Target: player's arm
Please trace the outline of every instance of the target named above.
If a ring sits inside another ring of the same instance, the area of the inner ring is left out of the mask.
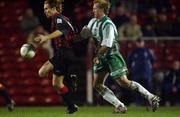
[[[52,33],[45,36],[47,39],[48,40],[50,40],[61,36],[62,35],[64,34],[59,30],[57,30],[53,32]]]
[[[89,25],[84,26],[81,31],[80,34],[79,34],[75,36],[75,40],[73,41],[78,42],[88,39],[91,39],[92,35],[91,29],[90,31],[92,24],[97,20],[94,18],[90,20],[88,24]]]
[[[99,58],[103,56],[105,54],[106,54],[109,49],[110,48],[104,45],[100,47],[97,51],[97,53],[93,61],[95,64],[99,64]]]
[[[108,24],[108,26],[107,24],[103,32],[103,39],[100,47],[97,51],[97,53],[94,59],[94,63],[98,64],[99,63],[99,59],[100,57],[105,55],[112,46],[113,42],[114,37],[115,39],[114,33],[114,29],[112,25]]]
[[[88,27],[86,26],[84,26],[79,34],[75,35],[74,40],[74,42],[80,42],[84,40],[90,39],[92,37],[92,33]]]
[[[46,42],[47,41],[58,37],[64,34],[60,31],[58,30],[55,31],[50,34],[46,35],[38,35],[34,40],[40,43]]]

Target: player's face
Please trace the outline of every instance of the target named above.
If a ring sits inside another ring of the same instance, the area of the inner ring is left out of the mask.
[[[53,15],[52,10],[52,8],[48,5],[50,4],[44,4],[44,12],[45,14],[48,18],[52,16]]]
[[[102,11],[103,10],[98,7],[100,5],[97,3],[96,2],[93,6],[93,9],[94,17],[98,19],[101,18]]]

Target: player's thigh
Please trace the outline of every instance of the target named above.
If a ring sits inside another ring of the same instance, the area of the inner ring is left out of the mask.
[[[114,54],[107,57],[107,59],[108,68],[109,68],[110,77],[114,79],[120,78],[120,77],[128,74],[128,70],[126,64],[124,60],[120,54]]]
[[[52,83],[55,88],[63,88],[64,86],[63,79],[64,81],[64,75],[56,76],[58,75],[54,74],[53,75]]]
[[[46,61],[39,70],[39,74],[41,77],[45,77],[49,72],[50,71],[53,69],[53,66],[50,61]]]
[[[95,87],[95,86],[100,84],[104,84],[104,83],[107,78],[108,70],[108,66],[106,62],[106,59],[102,59],[104,58],[98,60],[100,61],[99,64],[94,64],[93,68],[94,72],[93,86]]]

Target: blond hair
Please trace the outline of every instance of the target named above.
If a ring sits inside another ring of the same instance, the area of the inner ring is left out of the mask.
[[[109,1],[105,0],[94,0],[93,2],[94,4],[98,3],[99,5],[97,6],[101,9],[103,9],[104,13],[107,14],[109,13],[109,10],[111,5]]]

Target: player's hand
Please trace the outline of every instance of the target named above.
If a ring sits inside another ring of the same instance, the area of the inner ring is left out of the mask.
[[[34,41],[41,44],[47,41],[48,40],[47,36],[41,35],[39,34],[35,39],[34,37]]]
[[[82,38],[87,39],[91,37],[92,35],[92,33],[90,29],[86,26],[84,26],[81,31],[80,34]]]
[[[95,64],[99,64],[100,62],[98,57],[95,57],[93,60],[94,65]]]

